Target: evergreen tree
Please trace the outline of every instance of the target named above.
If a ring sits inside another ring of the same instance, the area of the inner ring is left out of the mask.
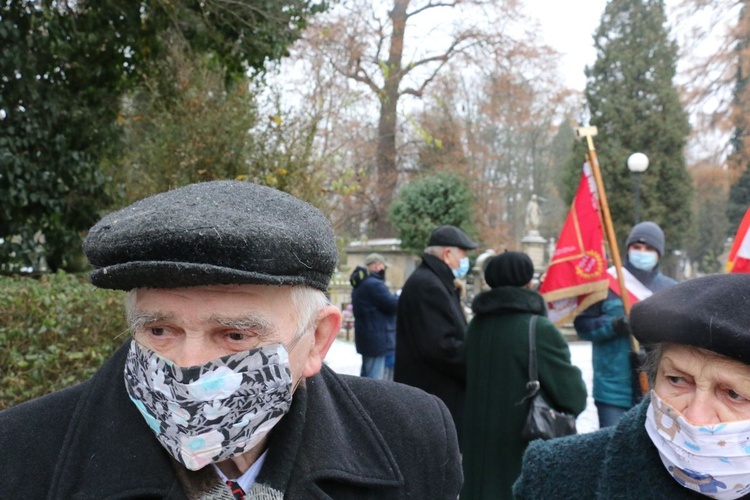
[[[633,178],[625,163],[629,155],[638,151],[646,154],[650,161],[648,170],[641,175],[640,220],[652,220],[661,225],[666,235],[667,251],[681,246],[690,226],[692,186],[685,164],[683,153],[689,131],[688,119],[673,82],[678,49],[667,28],[663,0],[611,0],[607,5],[594,38],[597,56],[594,66],[586,69],[587,83],[585,94],[591,114],[591,123],[599,128],[595,143],[618,240],[622,246],[634,222],[633,201]]]
[[[286,54],[288,46],[299,37],[308,17],[327,8],[326,2],[315,0],[288,0],[277,2],[231,2],[82,0],[69,2],[52,0],[8,0],[0,3],[0,103],[0,272],[17,272],[22,269],[37,268],[43,256],[51,270],[72,268],[81,244],[81,232],[87,230],[110,203],[101,163],[121,153],[121,99],[139,84],[152,85],[160,64],[167,58],[174,36],[185,41],[196,55],[210,57],[218,71],[230,80],[240,80],[252,68],[260,71],[267,60],[277,60]]]
[[[390,210],[390,219],[396,228],[403,250],[419,254],[424,249],[431,233],[438,226],[448,224],[460,227],[471,236],[475,233],[471,217],[473,197],[468,185],[459,175],[447,171],[423,176],[405,185],[399,193]]]
[[[729,193],[729,197],[726,210],[726,215],[729,222],[727,226],[730,236],[734,236],[746,211],[750,206],[750,168],[746,167],[741,176],[735,184],[731,186]]]
[[[747,29],[750,25],[750,11],[747,7],[743,7],[740,12],[740,17],[737,42],[735,51],[737,60],[736,69],[736,79],[734,91],[732,119],[734,131],[731,143],[731,154],[727,161],[732,171],[742,172],[735,184],[731,186],[726,211],[730,236],[734,235],[746,210],[750,205],[750,143],[747,139],[747,134],[750,106],[750,86],[748,86],[748,46],[750,46],[750,33]]]

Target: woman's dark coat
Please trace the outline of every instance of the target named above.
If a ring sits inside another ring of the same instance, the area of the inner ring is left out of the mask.
[[[272,432],[267,455],[257,481],[284,492],[285,498],[351,498],[457,498],[462,479],[456,436],[448,411],[438,399],[408,387],[386,382],[338,375],[325,366],[320,373],[308,379],[296,392],[291,409]],[[181,482],[176,477],[173,460],[159,443],[127,395],[123,375],[127,342],[90,380],[82,384],[17,406],[0,413],[0,459],[1,497],[32,499],[67,499],[186,498]]]
[[[633,408],[621,418],[617,425],[592,433],[549,441],[536,441],[530,445],[523,459],[523,474],[514,486],[514,493],[517,498],[528,499],[575,498],[582,499],[676,499],[704,499],[709,498],[679,485],[665,468],[654,445],[645,430],[646,411],[651,398],[646,397],[639,405]]]
[[[440,398],[451,412],[461,441],[462,420],[465,396],[466,372],[464,344],[466,322],[451,268],[435,256],[423,254],[423,262],[407,279],[399,299],[397,317],[396,342],[396,355],[394,381],[417,387]]]
[[[536,327],[538,377],[551,405],[557,408],[577,415],[584,410],[586,403],[586,388],[579,369],[572,365],[568,345],[556,327],[547,319],[544,301],[540,294],[525,288],[506,286],[492,289],[477,296],[472,305],[475,315],[468,328],[466,345],[468,377],[464,433],[462,450],[465,481],[461,499],[499,499],[512,498],[511,488],[521,471],[521,461],[526,444],[520,436],[529,408],[529,401],[519,404],[527,392],[529,349],[529,322],[532,315],[539,315]]]
[[[396,317],[398,297],[389,290],[385,283],[383,276],[377,273],[372,273],[358,266],[352,274],[351,281],[353,285],[352,298],[353,313],[355,320],[355,344],[357,352],[364,356],[376,357],[383,356],[395,349],[395,341]],[[362,276],[361,280],[356,278]]]

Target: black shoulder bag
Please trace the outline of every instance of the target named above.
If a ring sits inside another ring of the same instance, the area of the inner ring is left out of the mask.
[[[574,415],[556,410],[549,404],[545,397],[538,378],[537,368],[536,325],[537,315],[532,315],[529,324],[529,381],[527,385],[527,394],[521,402],[530,399],[531,403],[529,410],[522,432],[522,438],[527,441],[538,439],[548,439],[576,434],[575,417]]]

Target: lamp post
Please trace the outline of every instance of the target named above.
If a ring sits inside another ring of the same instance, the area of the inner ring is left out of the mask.
[[[630,155],[627,160],[627,167],[633,174],[633,197],[634,201],[633,205],[634,209],[634,216],[636,224],[640,222],[639,206],[640,202],[641,174],[648,168],[649,160],[645,154],[637,152]]]

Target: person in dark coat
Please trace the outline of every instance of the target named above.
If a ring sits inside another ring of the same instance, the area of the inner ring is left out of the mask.
[[[723,274],[693,279],[664,290],[638,303],[632,308],[630,319],[632,332],[648,351],[646,366],[651,392],[643,401],[626,413],[616,425],[589,434],[531,443],[524,456],[521,476],[514,486],[514,495],[522,499],[576,498],[632,499],[637,498],[669,499],[714,498],[724,499],[747,498],[750,488],[750,351],[750,274],[729,275]]]
[[[593,395],[597,409],[600,427],[614,425],[624,413],[638,401],[641,395],[639,391],[633,391],[633,368],[631,364],[631,350],[630,332],[620,296],[610,288],[606,299],[594,304],[574,319],[574,325],[580,339],[592,342],[593,382]],[[665,238],[660,226],[647,220],[634,226],[626,241],[627,257],[623,269],[626,274],[626,287],[635,292],[637,298],[644,298],[655,292],[674,285],[676,281],[659,273],[659,261],[665,250]]]
[[[362,356],[361,376],[376,379],[385,379],[386,356],[395,351],[395,330],[398,296],[390,292],[385,283],[385,275],[387,264],[384,257],[377,253],[372,253],[365,258],[365,268],[357,266],[350,276],[350,282],[353,287],[352,296],[352,303],[355,322],[355,344],[357,352]]]
[[[396,357],[394,371],[394,381],[417,387],[440,398],[450,410],[461,441],[466,382],[465,347],[464,342],[467,323],[460,300],[460,288],[454,281],[463,278],[470,267],[467,251],[479,247],[464,232],[454,226],[447,225],[439,227],[432,232],[420,265],[409,277],[403,287],[398,304],[396,335]]]
[[[529,363],[529,323],[533,315],[539,316],[536,327],[537,363],[540,383],[551,405],[558,409],[577,415],[585,409],[587,392],[580,370],[572,364],[568,345],[556,327],[546,317],[546,307],[543,297],[529,287],[534,273],[532,261],[525,253],[508,251],[490,259],[485,268],[485,279],[491,289],[476,296],[472,304],[474,315],[466,334],[467,370],[467,391],[463,448],[463,465],[465,481],[461,495],[461,499],[512,499],[512,485],[521,472],[521,460],[527,444],[520,436],[530,405],[526,400]]]
[[[98,287],[127,290],[126,311],[132,335],[89,381],[0,412],[0,464],[3,491],[14,498],[163,498],[176,499],[289,498],[457,498],[462,480],[457,438],[447,407],[437,398],[413,388],[335,374],[322,363],[341,326],[341,311],[328,304],[324,294],[337,262],[337,249],[330,224],[317,209],[287,194],[248,182],[219,181],[191,185],[151,197],[104,217],[87,235],[83,248],[94,268],[89,278]]]

